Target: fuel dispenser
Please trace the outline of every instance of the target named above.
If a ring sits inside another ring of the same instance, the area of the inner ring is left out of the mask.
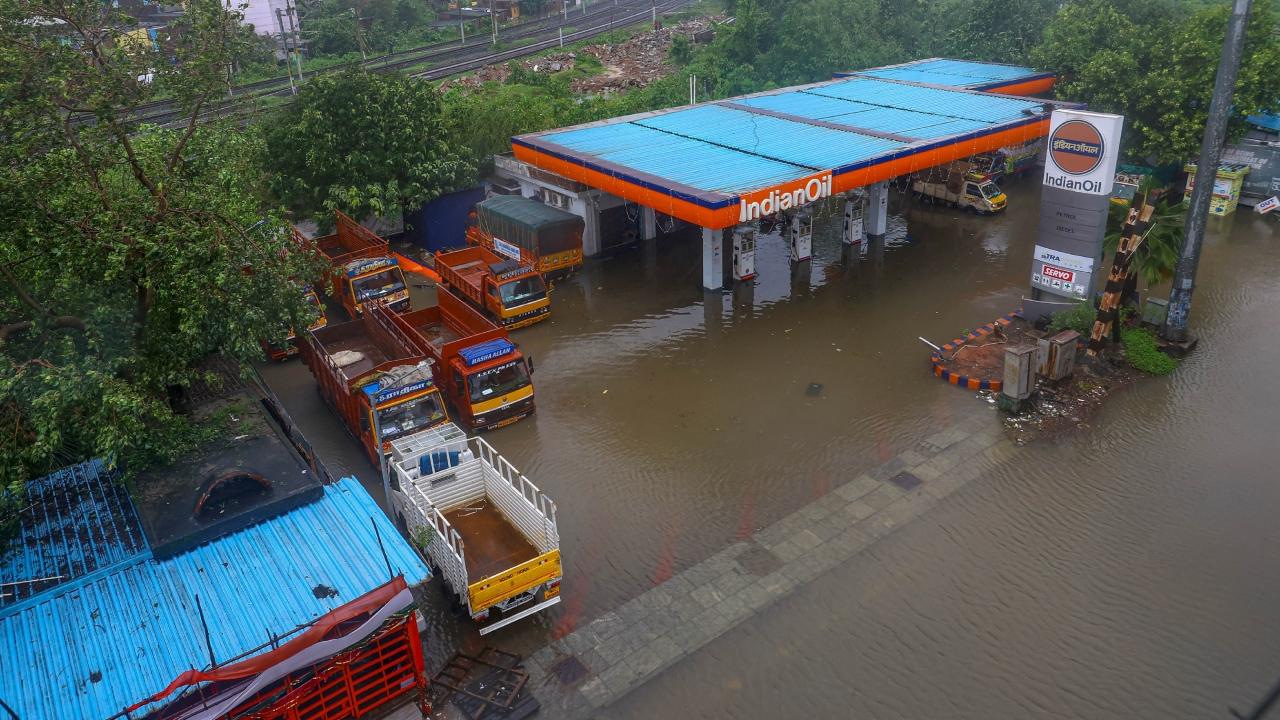
[[[851,194],[845,197],[844,208],[843,243],[847,245],[859,245],[865,241],[864,214],[864,207],[863,198],[857,195]]]
[[[734,228],[733,235],[732,264],[732,272],[734,281],[745,281],[753,279],[756,273],[754,268],[756,237],[754,228],[740,227]]]
[[[793,214],[790,218],[787,228],[790,251],[792,261],[799,262],[810,260],[812,255],[812,214],[807,211],[801,211]]]

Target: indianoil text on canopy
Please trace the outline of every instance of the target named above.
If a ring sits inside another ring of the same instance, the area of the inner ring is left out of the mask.
[[[799,187],[789,191],[772,190],[761,200],[749,201],[745,198],[740,198],[739,222],[746,222],[793,208],[797,208],[831,196],[832,192],[832,175],[827,174],[810,178]]]

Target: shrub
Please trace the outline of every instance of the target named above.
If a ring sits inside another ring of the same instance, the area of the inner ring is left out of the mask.
[[[1084,301],[1076,303],[1073,307],[1053,314],[1047,330],[1052,333],[1056,333],[1069,329],[1077,332],[1084,336],[1088,336],[1093,326],[1096,316],[1096,311],[1092,304]]]
[[[1171,373],[1177,366],[1177,361],[1159,350],[1153,332],[1144,328],[1129,328],[1121,331],[1121,340],[1128,361],[1131,366],[1143,372],[1156,375],[1163,375]]]

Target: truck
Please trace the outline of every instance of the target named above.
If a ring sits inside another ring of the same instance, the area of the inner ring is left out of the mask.
[[[434,378],[432,357],[415,346],[392,320],[399,316],[380,301],[366,303],[364,314],[354,319],[308,332],[299,346],[300,354],[316,379],[320,393],[336,412],[376,466],[380,461],[380,453],[390,452],[392,440],[448,421],[446,405]]]
[[[972,163],[964,161],[955,161],[950,164],[915,175],[911,183],[911,190],[919,197],[984,214],[1000,212],[1007,206],[1007,197],[991,179],[989,175],[978,171]]]
[[[315,239],[314,244],[331,266],[330,280],[334,294],[352,318],[359,316],[369,300],[379,300],[396,311],[407,311],[410,306],[409,291],[402,271],[386,240],[364,227],[342,212],[335,210],[335,233]]]
[[[547,280],[570,275],[581,267],[583,261],[582,242],[584,223],[581,217],[519,195],[496,195],[477,204],[466,234],[468,244],[479,246],[524,265],[531,266]]]
[[[457,426],[450,423],[391,442],[391,500],[397,523],[442,576],[445,591],[453,605],[464,608],[473,620],[483,623],[481,636],[555,605],[560,600],[561,564],[555,503],[482,438],[466,436]]]
[[[510,340],[505,329],[497,326],[446,288],[440,287],[437,293],[437,305],[390,318],[416,351],[432,358],[436,383],[452,406],[459,422],[474,430],[494,429],[514,423],[536,411],[530,366],[520,351]]]
[[[270,359],[281,362],[298,354],[297,335],[295,328],[290,328],[289,332],[282,343],[263,341],[263,345]],[[323,306],[314,290],[307,287],[304,291],[308,303],[317,313],[317,318],[309,325],[308,330],[315,330],[327,326],[327,317]]]
[[[550,302],[546,285],[542,276],[531,266],[498,256],[484,247],[473,246],[453,251],[436,253],[435,268],[444,286],[452,290],[488,316],[505,327],[513,329],[524,327],[545,319],[550,315]]]

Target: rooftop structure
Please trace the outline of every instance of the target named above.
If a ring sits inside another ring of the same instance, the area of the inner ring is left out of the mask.
[[[1055,76],[1051,73],[1037,71],[1031,68],[997,63],[939,58],[931,58],[861,71],[835,73],[835,77],[863,76],[956,88],[1016,95],[1033,95],[1046,92],[1053,87]]]
[[[986,77],[952,75],[955,83],[972,80],[968,85],[1017,80],[1035,72],[1025,68],[953,61],[931,61],[935,65],[883,67],[824,82],[514,137],[513,148],[516,159],[705,228],[727,228],[769,212],[768,207],[792,207],[968,156],[1029,141],[1045,135],[1055,102],[986,92],[965,86],[938,84],[941,70],[973,66],[986,69]],[[932,83],[893,77],[927,72]]]
[[[324,486],[321,498],[171,557],[157,558],[145,536],[141,519],[114,475],[95,462],[74,466],[32,483],[32,504],[24,514],[22,535],[0,559],[0,574],[7,596],[0,599],[0,655],[9,667],[0,676],[0,697],[22,718],[104,720],[162,689],[183,671],[227,662],[262,646],[387,582],[396,573],[412,586],[429,578],[428,568],[353,477]]]

